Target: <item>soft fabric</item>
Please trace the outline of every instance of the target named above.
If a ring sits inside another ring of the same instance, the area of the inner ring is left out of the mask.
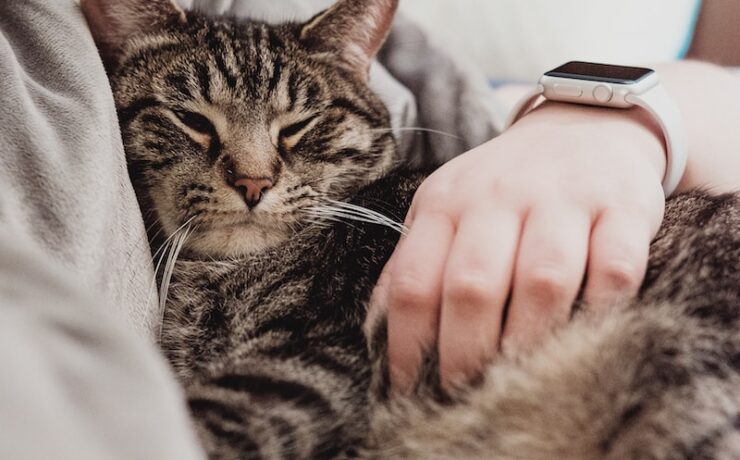
[[[423,132],[413,130],[402,132],[402,139],[407,140],[407,136],[412,136],[413,142],[409,156],[415,164],[438,164],[485,142],[499,133],[507,114],[506,109],[497,104],[483,74],[451,54],[446,53],[436,46],[418,26],[400,15],[397,20],[385,47],[378,58],[400,82],[410,89],[415,98],[417,116],[415,126],[427,130]],[[382,82],[371,82],[371,86],[382,95]]]
[[[616,2],[585,0],[402,0],[401,11],[422,24],[435,37],[435,41],[477,65],[490,77],[514,80],[532,80],[542,73],[570,60],[584,60],[622,64],[643,64],[672,61],[684,56],[688,50],[702,0],[620,0]]]
[[[112,99],[103,68],[81,14],[72,0],[30,0],[0,3],[0,219],[0,459],[201,459],[178,389],[167,366],[152,344],[143,338],[150,327],[148,288],[152,270],[142,221],[127,175]]]
[[[0,253],[0,408],[0,458],[53,459],[201,459],[176,383],[152,342],[162,318],[154,296],[151,253],[140,213],[128,176],[111,91],[95,46],[75,0],[28,0],[21,2],[0,2]],[[486,140],[496,133],[490,95],[482,77],[429,45],[421,32],[409,24],[399,26],[385,55],[390,72],[377,65],[372,72],[373,85],[390,107],[403,153],[418,163],[438,162]],[[290,10],[295,18],[306,18],[327,2],[284,1],[279,9],[273,0],[203,2],[216,13],[273,15]],[[418,127],[445,132],[441,134],[405,130]]]
[[[39,249],[49,255],[50,262],[62,268],[76,279],[80,288],[98,297],[108,309],[143,333],[153,328],[155,319],[146,313],[155,305],[151,283],[153,276],[150,253],[139,210],[128,177],[112,97],[104,70],[77,6],[70,0],[0,3],[0,55],[3,59],[0,71],[0,213],[4,227],[19,234],[28,235]]]
[[[124,327],[109,314],[108,305],[83,294],[76,278],[56,265],[46,252],[39,251],[37,242],[14,230],[3,219],[0,230],[0,384],[0,458],[37,460],[120,459],[194,460],[203,458],[189,422],[180,392],[166,364],[152,345]],[[0,60],[0,68],[7,64],[5,54]]]

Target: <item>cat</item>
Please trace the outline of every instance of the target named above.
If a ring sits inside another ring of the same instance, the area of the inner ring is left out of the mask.
[[[118,111],[131,178],[148,224],[152,246],[168,248],[176,261],[160,281],[165,310],[160,344],[184,390],[194,427],[210,459],[402,458],[591,459],[740,458],[740,203],[735,195],[714,196],[697,191],[669,200],[663,227],[653,243],[648,273],[637,299],[599,314],[579,314],[531,354],[498,358],[473,386],[452,395],[441,391],[432,354],[411,397],[392,398],[389,391],[384,318],[365,325],[371,291],[404,228],[369,208],[399,220],[406,212],[425,174],[400,168],[387,110],[367,85],[369,65],[386,38],[398,0],[341,0],[305,23],[272,24],[186,12],[166,0],[83,0],[81,4],[109,73]]]

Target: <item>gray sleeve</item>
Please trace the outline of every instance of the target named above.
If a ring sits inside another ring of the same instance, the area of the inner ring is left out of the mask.
[[[203,458],[187,416],[180,391],[153,345],[122,327],[96,302],[77,291],[74,277],[51,264],[47,255],[36,250],[35,244],[4,228],[0,227],[0,393],[0,459],[65,460],[92,459],[98,460],[121,459],[195,460]]]
[[[156,324],[156,311],[149,311],[148,300],[152,269],[148,246],[140,215],[127,174],[111,93],[96,49],[74,0],[0,1],[0,364],[0,459],[202,459],[179,392],[166,364],[149,340],[143,339]]]
[[[138,205],[128,178],[112,95],[102,64],[78,6],[74,0],[0,1],[0,152],[0,225],[25,235],[56,264],[73,274],[81,287],[100,296],[108,309],[146,336],[157,328],[157,306],[152,288],[153,272],[150,251]]]

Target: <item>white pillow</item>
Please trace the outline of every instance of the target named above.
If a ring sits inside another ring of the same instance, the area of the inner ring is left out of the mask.
[[[674,60],[684,56],[691,39],[702,0],[421,0],[401,0],[401,9],[424,26],[440,43],[463,58],[476,64],[489,76],[499,79],[532,80],[543,72],[570,60],[581,60],[628,65],[637,65]]]

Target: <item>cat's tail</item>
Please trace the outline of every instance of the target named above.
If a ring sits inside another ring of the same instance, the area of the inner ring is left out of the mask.
[[[613,310],[598,318],[582,317],[549,339],[540,351],[526,358],[500,362],[490,367],[481,386],[471,392],[461,404],[433,405],[407,401],[393,403],[376,415],[374,422],[374,443],[370,457],[381,459],[478,459],[575,460],[648,458],[653,459],[739,459],[740,454],[740,333],[730,328],[721,329],[714,320],[700,317],[687,318],[685,312],[669,304],[635,309]]]

